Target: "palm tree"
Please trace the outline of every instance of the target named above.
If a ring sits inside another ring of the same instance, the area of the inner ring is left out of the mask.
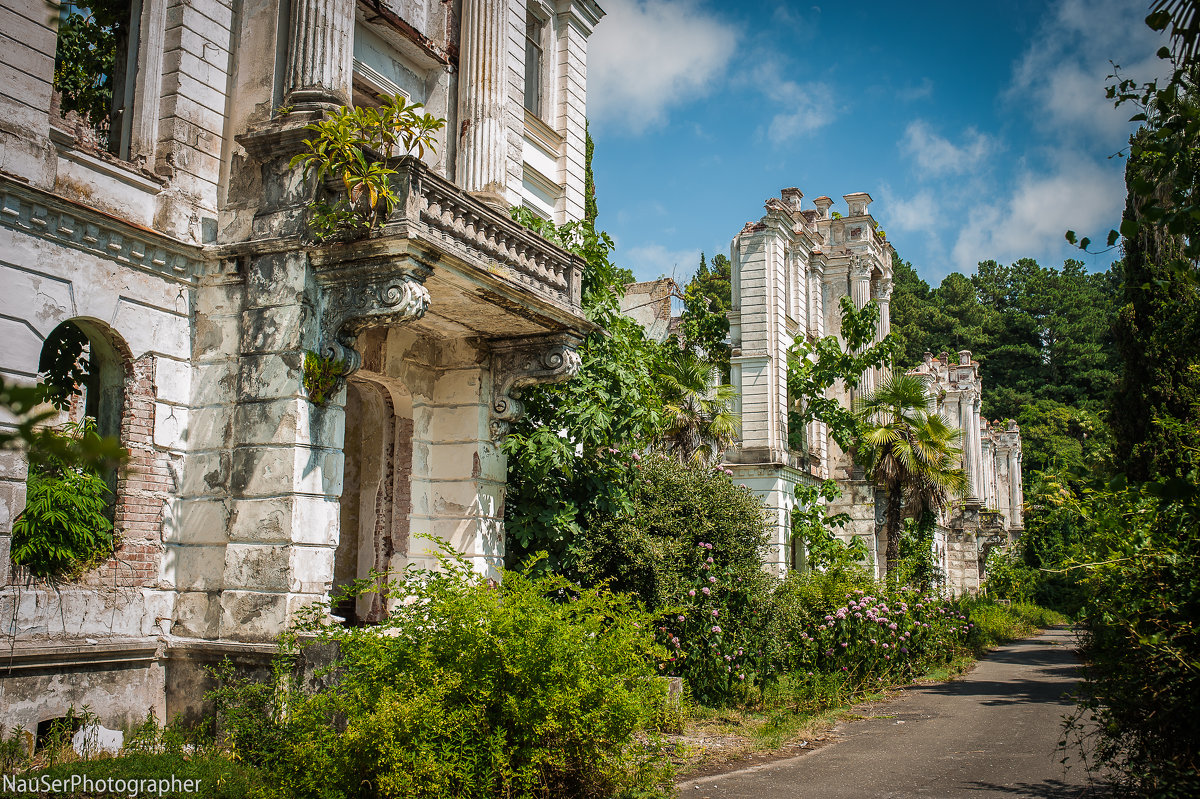
[[[739,418],[731,410],[737,392],[731,385],[714,383],[710,378],[713,372],[712,365],[690,349],[672,349],[664,360],[658,378],[664,404],[664,425],[658,436],[660,446],[682,462],[695,461],[707,462],[718,457],[736,439]]]
[[[885,530],[887,572],[892,572],[899,560],[900,533],[905,505],[918,520],[927,511],[942,510],[953,495],[960,495],[966,490],[966,475],[957,462],[961,451],[956,445],[961,438],[961,431],[950,428],[933,410],[922,379],[911,375],[894,374],[887,377],[875,391],[858,402],[855,410],[862,427],[855,456],[887,494]]]

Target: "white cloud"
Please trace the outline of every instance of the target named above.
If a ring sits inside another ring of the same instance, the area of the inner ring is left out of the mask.
[[[992,259],[1007,263],[1023,257],[1043,257],[1060,253],[1065,246],[1064,234],[1069,228],[1097,240],[1119,223],[1125,192],[1122,172],[1111,164],[1099,163],[1060,154],[1057,170],[1050,174],[1023,172],[1010,196],[993,203],[982,203],[972,208],[953,248],[952,257],[956,269],[971,272],[980,260]]]
[[[917,166],[925,173],[932,175],[960,174],[975,170],[987,156],[996,149],[994,140],[972,128],[965,130],[963,143],[959,146],[939,135],[923,120],[915,120],[907,126],[901,145],[902,150],[915,158]]]
[[[924,77],[918,84],[906,86],[896,91],[894,95],[898,100],[909,102],[932,96],[934,86],[933,81],[928,77]]]
[[[639,280],[652,280],[662,276],[673,277],[678,281],[685,282],[695,271],[699,263],[701,249],[689,249],[671,250],[657,243],[633,247],[621,253],[618,259],[621,265],[631,270]]]
[[[927,189],[922,189],[910,198],[904,198],[894,195],[889,187],[883,186],[880,190],[881,208],[876,212],[876,216],[889,231],[913,232],[923,231],[928,233],[936,228],[943,220],[940,216],[939,202],[934,193]]]
[[[665,121],[670,108],[711,92],[724,74],[738,42],[739,34],[729,23],[700,8],[694,0],[604,0],[605,16],[590,39],[588,51],[588,115],[597,122],[616,125],[636,134]]]
[[[1008,99],[1016,105],[1030,108],[1038,126],[1068,140],[1091,139],[1113,143],[1113,151],[1121,146],[1131,129],[1128,119],[1135,111],[1130,107],[1115,108],[1105,95],[1105,87],[1112,70],[1111,61],[1121,65],[1121,75],[1139,80],[1148,80],[1163,71],[1162,62],[1153,55],[1165,41],[1163,36],[1150,30],[1143,21],[1147,11],[1145,3],[1131,3],[1126,0],[1064,0],[1049,7],[1054,9],[1032,40],[1028,49],[1016,65]]]
[[[814,131],[829,124],[835,117],[833,92],[828,85],[820,82],[799,83],[783,77],[784,70],[778,59],[765,61],[751,72],[741,76],[742,82],[763,93],[768,101],[783,109],[772,117],[765,130],[766,135],[770,142],[776,145],[786,144],[789,140]]]

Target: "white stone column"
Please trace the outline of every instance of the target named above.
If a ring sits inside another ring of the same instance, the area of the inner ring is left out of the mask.
[[[1023,529],[1023,495],[1022,454],[1019,450],[1015,450],[1013,458],[1013,462],[1010,474],[1012,486],[1010,502],[1012,510],[1012,520],[1009,526],[1019,529]]]
[[[891,278],[883,277],[873,286],[873,297],[879,309],[879,320],[876,331],[875,342],[880,344],[890,332],[890,298],[893,287],[893,282]],[[888,377],[891,371],[887,365],[876,371],[876,382],[880,383]]]
[[[856,309],[862,310],[871,299],[871,266],[865,259],[855,256],[852,261],[851,268],[851,298]],[[872,393],[875,387],[875,370],[869,369],[862,376],[856,394],[864,397]]]
[[[300,109],[327,106],[344,106],[351,103],[353,42],[355,3],[351,0],[292,0],[287,103]]]
[[[961,433],[960,445],[962,449],[962,458],[963,468],[967,478],[967,492],[964,499],[969,502],[977,502],[979,498],[978,489],[978,482],[976,478],[977,464],[974,458],[974,449],[971,436],[973,409],[973,399],[970,394],[964,392],[959,395],[959,426]]]
[[[980,402],[978,392],[969,400],[970,414],[970,442],[972,450],[972,471],[970,475],[972,496],[978,500],[983,502],[985,491],[984,486],[985,472],[980,431]]]
[[[478,195],[490,204],[504,206],[507,128],[505,124],[507,40],[505,36],[507,4],[504,0],[463,0],[460,47],[459,110],[460,127],[456,179],[461,188]]]
[[[824,267],[822,262],[814,260],[809,263],[808,277],[809,321],[808,328],[809,332],[818,338],[824,337],[825,333],[823,298]]]

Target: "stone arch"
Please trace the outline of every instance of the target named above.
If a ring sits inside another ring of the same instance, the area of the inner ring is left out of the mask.
[[[45,375],[53,356],[52,349],[70,335],[72,329],[87,339],[81,355],[88,363],[85,379],[75,386],[64,413],[67,421],[80,422],[87,418],[94,421],[98,435],[117,438],[125,445],[128,436],[127,423],[128,403],[126,398],[128,385],[133,376],[133,359],[129,346],[117,332],[101,321],[85,317],[74,317],[58,324],[45,339],[39,358],[39,374]],[[109,515],[113,519],[120,501],[120,480],[122,476],[115,468],[104,475],[112,494]]]
[[[371,372],[360,371],[347,380],[346,396],[343,476],[339,518],[339,540],[334,555],[333,587],[335,596],[356,580],[367,578],[373,573],[385,574],[401,567],[407,554],[411,508],[413,405],[411,395],[395,381]],[[336,605],[334,612],[349,624],[373,623],[379,620],[384,614],[383,598],[377,594],[362,594],[355,601],[343,600]]]

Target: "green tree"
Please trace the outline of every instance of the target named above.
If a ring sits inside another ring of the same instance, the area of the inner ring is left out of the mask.
[[[594,514],[626,512],[632,506],[628,493],[635,475],[634,457],[651,443],[662,428],[663,403],[659,378],[662,347],[646,338],[639,324],[619,312],[619,296],[632,276],[611,261],[612,239],[579,222],[556,226],[518,209],[517,218],[540,234],[580,255],[586,261],[582,297],[586,317],[598,326],[580,345],[581,372],[565,383],[527,388],[522,398],[527,413],[514,424],[503,445],[509,457],[508,487],[505,505],[506,562],[514,568],[539,551],[549,553],[548,566],[556,570],[571,571],[571,545]]]
[[[731,279],[731,263],[727,257],[717,254],[709,266],[702,252],[698,270],[686,287],[684,293],[684,309],[680,318],[685,344],[698,349],[714,364],[727,379],[730,371],[731,348],[727,341],[729,330],[728,314],[732,306]]]
[[[1160,155],[1148,153],[1142,145],[1156,135],[1148,128],[1135,136],[1125,176],[1130,189],[1124,217],[1136,224],[1122,227],[1134,233],[1124,241],[1124,303],[1117,322],[1117,343],[1124,366],[1113,398],[1111,418],[1114,430],[1117,461],[1132,480],[1142,481],[1157,477],[1185,476],[1200,463],[1200,295],[1186,250],[1193,241],[1169,225],[1155,224],[1154,204],[1167,202],[1176,192],[1168,182],[1148,198],[1137,193],[1144,181],[1165,179]],[[1196,127],[1191,149],[1175,156],[1180,162],[1200,158],[1200,127]],[[1194,100],[1170,100],[1165,110],[1198,112]],[[1176,178],[1196,180],[1199,174],[1189,167],[1180,169]]]
[[[714,366],[690,349],[667,348],[658,377],[663,404],[663,422],[656,440],[663,450],[683,462],[695,460],[704,463],[718,460],[726,449],[737,438],[738,418],[731,410],[737,392],[731,385],[712,382]]]
[[[893,573],[900,559],[900,544],[904,506],[909,505],[911,515],[919,520],[926,512],[941,509],[952,495],[965,491],[966,476],[956,464],[960,451],[955,446],[961,435],[960,431],[949,428],[933,410],[922,379],[913,376],[897,374],[887,377],[876,390],[862,399],[855,411],[862,429],[856,450],[856,459],[872,474],[876,484],[886,491],[885,535],[887,571]]]

